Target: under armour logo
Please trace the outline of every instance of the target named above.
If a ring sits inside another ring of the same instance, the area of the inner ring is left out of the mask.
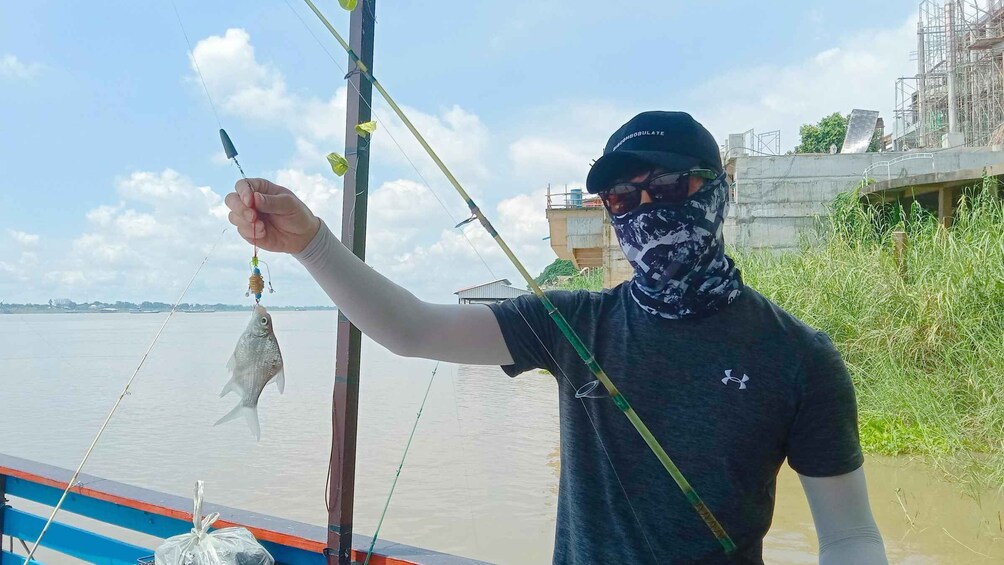
[[[746,374],[743,374],[741,378],[731,376],[732,370],[730,369],[724,371],[725,375],[725,378],[721,379],[722,383],[727,385],[731,381],[735,382],[739,384],[739,389],[742,390],[747,388],[746,382],[750,379]]]

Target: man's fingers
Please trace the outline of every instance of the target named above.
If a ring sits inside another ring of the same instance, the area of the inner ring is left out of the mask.
[[[254,243],[255,239],[260,240],[265,236],[265,225],[261,222],[257,222],[255,227],[253,229],[250,223],[235,224],[237,227],[238,233],[246,240],[250,243]]]
[[[295,196],[285,193],[273,195],[261,193],[255,193],[254,198],[254,209],[263,213],[278,214],[288,214],[296,211],[297,207],[297,202]]]
[[[247,207],[242,200],[242,199],[235,191],[226,195],[225,199],[225,203],[228,208],[232,211],[244,211]]]
[[[252,178],[250,179],[241,179],[235,182],[235,190],[238,194],[242,202],[248,207],[252,207],[251,192],[269,195],[291,194],[291,191],[266,179],[258,178]]]

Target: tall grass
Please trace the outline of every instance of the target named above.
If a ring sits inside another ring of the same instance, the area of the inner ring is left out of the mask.
[[[915,205],[910,211],[896,206],[880,209],[861,206],[856,191],[837,198],[823,231],[821,244],[804,246],[798,253],[738,252],[732,254],[749,284],[803,321],[828,333],[840,350],[856,384],[863,447],[871,453],[932,455],[942,468],[975,486],[1004,485],[1004,223],[1004,207],[996,194],[994,179],[984,179],[983,190],[969,190],[963,198],[951,229],[943,229],[935,216]],[[901,277],[893,255],[892,231],[907,232],[906,273]]]
[[[585,269],[579,273],[570,277],[570,278],[558,285],[558,288],[564,290],[601,290],[603,283],[603,268],[593,268],[591,269]]]
[[[729,250],[742,271],[745,282],[806,323],[828,333],[840,351],[856,384],[862,445],[868,453],[929,456],[941,469],[974,489],[1004,485],[1004,209],[993,178],[965,192],[950,230],[941,227],[935,215],[915,205],[908,210],[896,205],[880,208],[862,206],[856,191],[838,196],[817,235],[797,252],[783,254]],[[906,274],[902,277],[893,254],[892,232],[907,232]],[[569,279],[566,288],[600,289],[603,279],[598,270]]]

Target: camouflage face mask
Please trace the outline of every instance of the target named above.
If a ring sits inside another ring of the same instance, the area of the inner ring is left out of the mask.
[[[741,293],[743,285],[740,273],[730,258],[725,255],[722,230],[727,209],[728,184],[723,173],[717,179],[710,181],[689,199],[681,204],[647,203],[626,214],[610,218],[625,255],[636,271],[631,283],[631,295],[641,308],[652,314],[675,319],[711,313],[730,303]]]

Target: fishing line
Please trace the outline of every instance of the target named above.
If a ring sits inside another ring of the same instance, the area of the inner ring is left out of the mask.
[[[627,400],[605,373],[592,353],[561,313],[543,292],[491,223],[398,105],[343,38],[318,9],[311,0],[303,0],[311,9],[347,53],[359,72],[379,92],[464,200],[472,213],[472,219],[478,220],[526,281],[560,331],[592,373],[603,385],[612,401],[629,421],[671,477],[720,544],[727,555],[733,553],[736,548],[735,544],[707,506]]]
[[[464,230],[458,229],[464,224],[459,222],[443,201],[394,135],[387,122],[381,118],[377,110],[363,97],[354,83],[346,81],[353,88],[360,99],[369,109],[375,121],[382,125],[388,136],[425,186],[434,197],[451,222],[467,242],[470,247],[492,276],[497,277],[486,260],[477,249]],[[306,22],[287,0],[283,1],[334,64],[346,76],[350,76],[312,30]],[[354,203],[349,215],[354,214]]]
[[[171,4],[175,13],[178,22],[186,42],[193,65],[194,64],[212,110],[220,129],[224,129],[215,105],[211,96],[206,82],[196,59],[193,48],[188,35],[186,31],[174,0],[171,0]]]
[[[459,400],[456,385],[457,371],[455,367],[451,379],[451,384],[453,392],[454,402],[453,401],[456,415],[457,429],[460,443],[461,459],[463,463],[465,484],[467,499],[471,520],[472,532],[475,542],[475,548],[480,552],[480,543],[477,531],[475,516],[473,510],[473,506],[470,494],[469,464],[466,455],[466,440],[461,421],[459,410]]]
[[[393,135],[390,129],[380,117],[375,108],[362,97],[357,86],[350,81],[346,81],[354,89],[362,102],[368,106],[375,120],[383,125],[391,139],[450,219],[455,224],[456,219],[408,154]],[[605,444],[592,418],[583,402],[583,409],[586,413],[594,433],[602,448],[615,477],[638,525],[653,558],[658,563],[654,550],[641,522],[636,509],[613,463]],[[576,387],[571,381],[563,367],[559,364],[550,350],[533,328],[523,311],[516,310],[542,347],[547,353],[563,378],[573,390],[579,390],[591,386],[590,392],[602,383],[597,379],[581,387]],[[286,4],[300,22],[338,69],[344,73],[345,69],[337,61],[289,2],[284,0]],[[493,278],[497,280],[498,276],[491,267],[467,235],[464,230],[460,229],[460,233]],[[309,0],[307,4],[338,39],[337,34]],[[595,396],[589,394],[589,398],[605,398],[609,396],[603,392],[599,393]],[[475,218],[474,217],[455,225],[458,229]],[[474,523],[473,511],[471,507],[472,525],[476,537],[476,527]],[[576,393],[576,398],[584,398]],[[351,76],[346,72],[346,77]],[[431,148],[425,148],[431,152]]]
[[[374,547],[377,540],[392,497],[399,478],[419,422],[423,412],[425,404],[432,386],[439,367],[439,362],[437,361],[417,413],[414,425],[413,425],[393,481],[383,510],[379,519],[368,550],[364,565],[369,565],[373,552]]]
[[[170,0],[172,7],[188,48],[188,54],[196,70],[220,130],[220,135],[227,158],[233,160],[243,178],[251,191],[251,202],[249,207],[254,209],[254,192],[248,179],[237,159],[237,152],[232,142],[224,129],[218,112],[194,52],[194,50],[174,0]],[[253,255],[251,262],[252,272],[258,268],[257,219],[252,222],[252,235]],[[257,289],[257,280],[253,275],[249,290],[249,294],[253,287]],[[272,291],[270,281],[268,290]],[[258,296],[255,304],[259,302]],[[260,296],[261,292],[256,293]]]
[[[30,563],[31,559],[71,490],[75,485],[76,480],[125,396],[130,394],[129,390],[163,332],[190,288],[228,230],[226,227],[221,232],[216,241],[198,266],[188,283],[184,288],[174,305],[139,362],[90,445],[80,463],[68,481],[66,486],[35,541],[24,562]]]
[[[383,127],[383,129],[424,185],[429,191],[450,220],[451,225],[455,225],[466,242],[494,279],[498,278],[491,267],[467,235],[465,231],[460,228],[455,217],[394,135],[387,122],[381,118],[380,113],[362,96],[357,86],[351,81],[346,80],[362,102],[368,107],[374,120]],[[288,0],[283,0],[292,13],[336,67],[347,77],[350,76]],[[480,543],[470,495],[469,466],[464,459],[465,475],[465,483],[472,529],[476,548],[480,547]],[[325,508],[330,512],[330,472],[331,464],[329,460],[325,484]],[[456,418],[462,446],[464,441],[457,404],[455,399]],[[354,217],[355,209],[355,201],[349,213],[349,222]],[[453,385],[454,398],[457,398],[455,381]],[[375,543],[379,530],[379,525],[373,537]],[[386,504],[389,505],[390,496]],[[384,519],[381,515],[381,524]]]

